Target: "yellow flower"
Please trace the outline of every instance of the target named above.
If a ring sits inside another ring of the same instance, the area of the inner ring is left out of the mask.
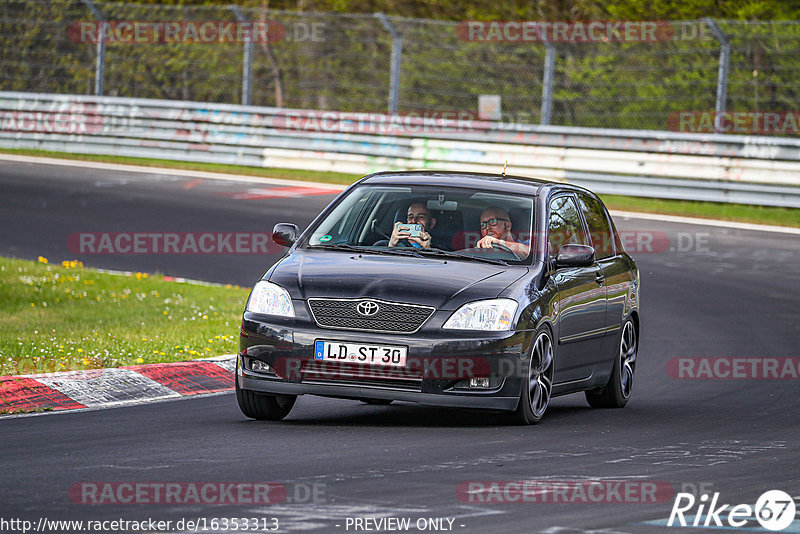
[[[83,364],[87,366],[90,365],[91,362],[90,361],[88,358],[84,358],[82,361]]]
[[[47,258],[40,256],[38,258],[38,262],[42,263],[47,264],[48,262]]]
[[[83,349],[79,348],[78,347],[77,352],[83,352]]]
[[[144,362],[144,360],[140,357],[136,359],[136,363],[139,363],[140,364]]]

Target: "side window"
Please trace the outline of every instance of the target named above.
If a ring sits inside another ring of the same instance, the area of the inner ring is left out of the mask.
[[[564,244],[575,244],[588,245],[588,238],[582,224],[574,198],[570,195],[564,195],[553,198],[550,203],[550,213],[548,225],[548,236],[550,248],[550,253],[555,254]]]
[[[583,194],[578,194],[583,214],[589,228],[592,245],[595,249],[597,259],[601,259],[609,257],[614,254],[614,238],[606,211],[600,202],[593,198]]]

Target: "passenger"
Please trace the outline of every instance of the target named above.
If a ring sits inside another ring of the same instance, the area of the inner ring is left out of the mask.
[[[507,247],[521,258],[527,257],[530,251],[530,242],[517,242],[511,234],[512,224],[509,214],[505,209],[498,207],[489,207],[483,211],[480,217],[480,226],[481,238],[477,243],[477,248],[492,248],[493,243]]]
[[[415,246],[418,248],[431,248],[431,236],[429,232],[436,226],[436,219],[422,202],[415,202],[410,205],[407,211],[407,219],[406,223],[396,222],[391,235],[388,245],[389,247],[408,246]],[[418,237],[411,237],[405,224],[422,224],[423,230]]]

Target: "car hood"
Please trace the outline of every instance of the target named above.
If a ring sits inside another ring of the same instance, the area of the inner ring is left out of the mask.
[[[408,257],[392,255],[360,254],[338,251],[307,251],[297,250],[278,263],[268,274],[269,280],[285,288],[293,299],[305,300],[312,297],[347,298],[370,297],[383,300],[433,306],[439,309],[455,309],[464,303],[480,299],[497,297],[503,290],[528,272],[528,268],[517,266],[508,267],[468,260]]]

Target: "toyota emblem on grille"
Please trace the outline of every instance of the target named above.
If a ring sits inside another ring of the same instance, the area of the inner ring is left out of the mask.
[[[366,316],[371,316],[377,314],[380,308],[378,304],[372,301],[362,301],[358,303],[356,308],[359,314]]]

